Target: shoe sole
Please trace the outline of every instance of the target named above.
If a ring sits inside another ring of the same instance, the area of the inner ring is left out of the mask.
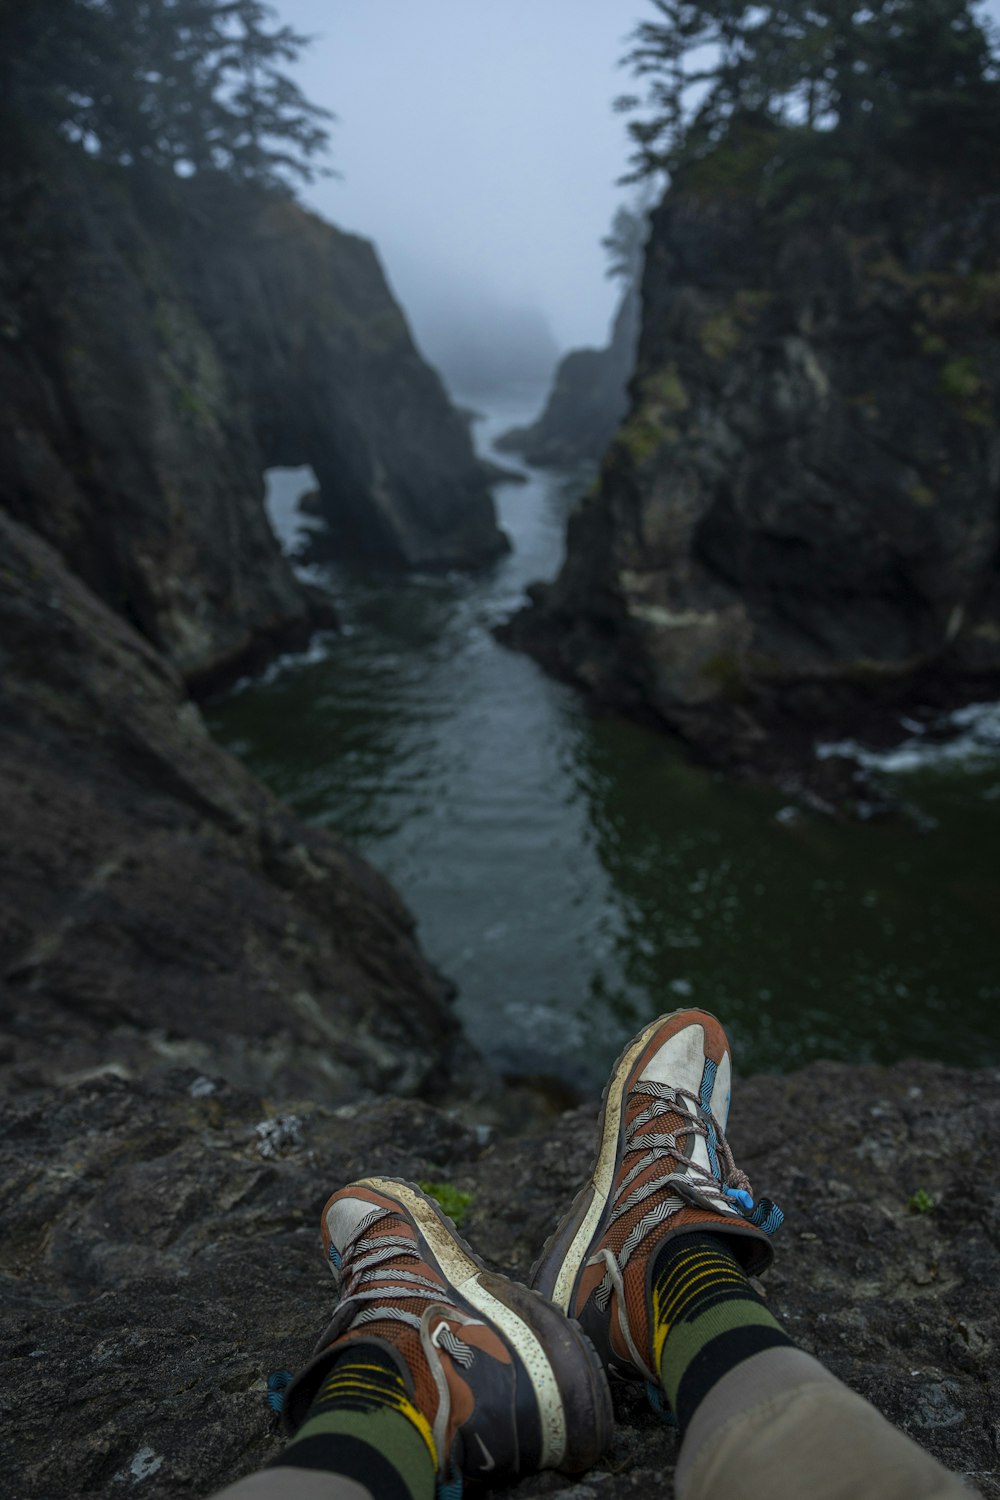
[[[601,1358],[579,1324],[559,1311],[535,1289],[490,1271],[459,1233],[439,1204],[410,1182],[392,1177],[367,1177],[358,1184],[388,1196],[400,1204],[413,1221],[439,1269],[461,1298],[494,1325],[516,1349],[531,1381],[539,1408],[542,1434],[541,1466],[576,1475],[589,1469],[609,1444],[614,1426],[611,1398]]]
[[[567,1213],[547,1240],[531,1273],[530,1286],[568,1314],[576,1284],[585,1259],[601,1226],[618,1167],[625,1083],[637,1060],[659,1028],[689,1008],[683,1007],[659,1017],[629,1042],[615,1063],[603,1094],[597,1134],[598,1150],[590,1177],[577,1194]]]

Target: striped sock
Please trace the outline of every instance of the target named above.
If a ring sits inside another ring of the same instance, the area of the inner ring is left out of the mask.
[[[720,1378],[750,1356],[770,1347],[794,1344],[768,1310],[720,1235],[692,1233],[666,1242],[657,1257],[651,1277],[655,1359],[664,1393],[683,1433],[699,1403]]]
[[[436,1486],[437,1454],[428,1420],[413,1404],[397,1365],[380,1347],[354,1340],[324,1379],[303,1422],[288,1448],[274,1459],[269,1467],[291,1467],[326,1471],[355,1480],[370,1490],[377,1500],[433,1500]]]

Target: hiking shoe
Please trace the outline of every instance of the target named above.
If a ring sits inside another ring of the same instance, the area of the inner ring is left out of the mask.
[[[721,1233],[749,1275],[765,1270],[773,1256],[769,1237],[784,1219],[781,1210],[766,1198],[754,1203],[748,1177],[737,1168],[724,1134],[730,1102],[731,1057],[725,1032],[714,1016],[699,1010],[681,1010],[652,1022],[630,1042],[615,1065],[604,1095],[598,1133],[598,1154],[590,1177],[543,1250],[530,1281],[535,1288],[579,1322],[599,1351],[610,1375],[656,1383],[651,1320],[651,1278],[657,1251],[669,1238],[696,1231]]]
[[[332,1194],[322,1214],[322,1235],[341,1298],[313,1360],[286,1391],[283,1408],[290,1431],[300,1426],[325,1376],[352,1343],[376,1344],[398,1367],[413,1403],[429,1424],[438,1458],[440,1480],[446,1482],[463,1475],[493,1483],[547,1467],[578,1474],[590,1467],[610,1440],[613,1419],[610,1396],[601,1361],[579,1327],[532,1290],[486,1268],[438,1206],[415,1185],[393,1178],[370,1176]]]

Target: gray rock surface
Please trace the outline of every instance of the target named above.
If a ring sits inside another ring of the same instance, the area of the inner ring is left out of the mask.
[[[72,576],[49,544],[0,512],[0,797],[4,822],[0,853],[0,1075],[49,1083],[97,1066],[144,1073],[182,1060],[270,1090],[322,1089],[325,1097],[345,1098],[368,1086],[410,1093],[446,1083],[458,1034],[449,984],[429,966],[415,940],[413,919],[387,882],[330,834],[305,826],[212,741],[178,674],[143,638]]]
[[[775,770],[805,761],[816,734],[841,735],[924,703],[955,703],[995,688],[1000,680],[1000,357],[992,330],[1000,227],[995,202],[945,208],[921,203],[910,221],[853,233],[847,227],[796,223],[761,211],[750,198],[708,198],[677,190],[655,213],[644,273],[642,333],[629,415],[606,458],[598,484],[570,521],[566,561],[555,583],[532,591],[533,604],[505,634],[600,702],[673,729],[714,762]]]
[[[506,549],[463,421],[451,407],[436,375],[421,361],[369,243],[328,226],[284,196],[138,169],[129,172],[54,146],[4,162],[0,189],[0,505],[44,535],[91,588],[169,657],[189,682],[206,684],[281,646],[300,643],[332,615],[296,579],[270,531],[263,507],[263,470],[274,464],[312,464],[320,479],[335,554],[423,567],[479,566]]]
[[[506,431],[494,444],[499,450],[517,453],[530,463],[542,467],[572,468],[578,465],[599,463],[628,411],[628,383],[634,370],[640,322],[639,288],[637,283],[626,292],[616,314],[609,343],[605,348],[572,350],[561,360],[544,410],[534,424]]]
[[[54,1091],[16,1091],[0,1109],[0,1346],[3,1368],[2,1472],[9,1500],[50,1500],[87,1495],[201,1496],[268,1460],[283,1442],[264,1400],[267,1373],[304,1362],[330,1313],[332,1286],[319,1247],[318,1216],[328,1193],[371,1170],[449,1183],[473,1195],[463,1232],[493,1264],[523,1278],[557,1215],[587,1172],[595,1126],[592,1105],[563,1115],[532,1136],[493,1136],[426,1104],[382,1098],[336,1107],[279,1091],[266,1098],[183,1067],[154,1079],[99,1076],[67,1083]],[[998,1341],[1000,1080],[995,1072],[961,1073],[923,1063],[884,1070],[815,1065],[796,1075],[737,1082],[731,1126],[735,1151],[758,1191],[774,1194],[788,1213],[767,1287],[770,1304],[797,1340],[986,1496],[1000,1494],[1000,1414],[995,1377]],[[618,1431],[600,1469],[573,1483],[554,1475],[523,1480],[518,1496],[669,1496],[677,1441],[633,1390],[616,1395]],[[919,1189],[935,1204],[922,1214],[908,1205]]]

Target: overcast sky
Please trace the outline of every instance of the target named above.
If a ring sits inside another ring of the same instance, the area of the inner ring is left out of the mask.
[[[544,313],[561,347],[604,340],[614,298],[599,243],[624,192],[614,184],[626,166],[626,127],[610,106],[629,81],[617,64],[626,37],[645,7],[641,0],[343,0],[276,0],[281,18],[318,38],[296,73],[310,97],[335,109],[334,161],[344,180],[316,183],[304,196],[334,222],[374,238],[394,286],[418,328],[451,284],[466,294],[480,286],[498,301],[521,304]]]
[[[450,296],[467,305],[477,296],[543,313],[561,348],[604,341],[615,295],[599,243],[626,191],[616,185],[628,157],[624,120],[612,112],[612,100],[631,86],[628,74],[616,65],[635,22],[654,14],[648,0],[274,0],[282,19],[317,38],[296,71],[309,97],[337,111],[333,159],[344,179],[319,182],[304,195],[326,218],[374,239],[390,278],[419,335]],[[991,0],[987,10],[1000,15],[1000,0]]]

